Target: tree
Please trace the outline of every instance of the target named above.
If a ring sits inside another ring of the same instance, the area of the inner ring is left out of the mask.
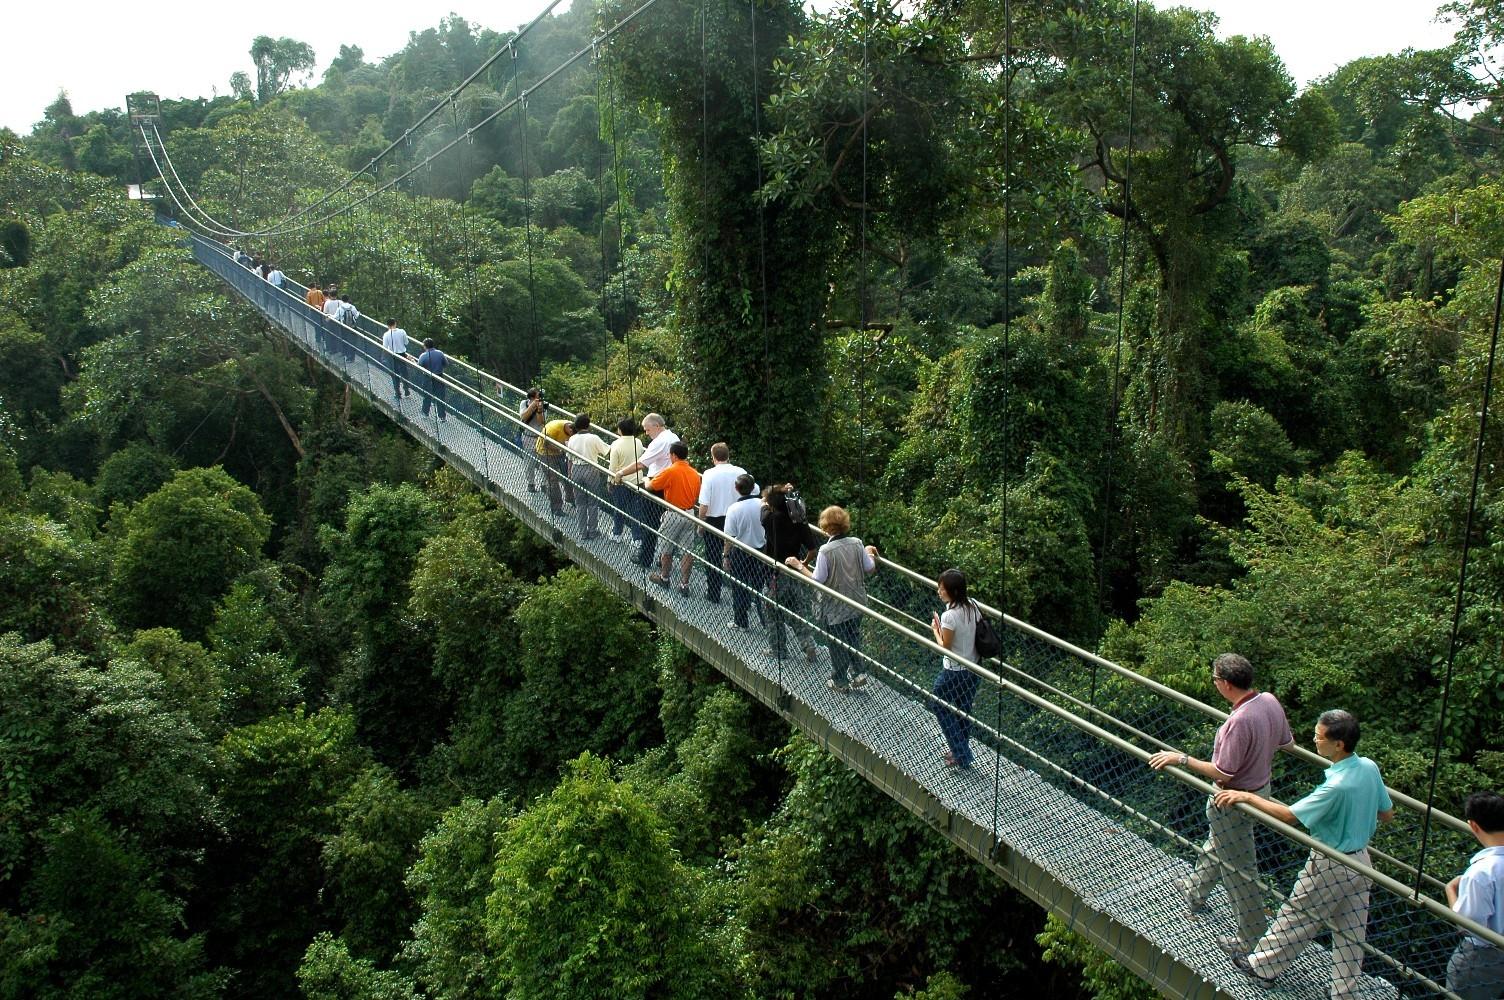
[[[661,820],[631,786],[612,780],[606,762],[582,754],[554,791],[508,823],[498,839],[493,890],[487,901],[487,939],[497,955],[496,967],[505,995],[513,1000],[548,997],[587,998],[604,996],[696,998],[727,993],[729,977],[695,879],[674,854]]]
[[[301,78],[313,69],[315,62],[314,50],[306,43],[286,37],[276,39],[264,35],[255,37],[249,53],[256,67],[256,97],[259,103],[265,103],[286,90],[290,82]]]
[[[0,996],[21,998],[180,996],[207,999],[218,995],[225,978],[206,962],[201,930],[184,926],[187,898],[201,877],[202,851],[213,840],[218,811],[208,788],[211,757],[202,735],[170,697],[159,674],[125,658],[102,668],[56,652],[49,643],[24,644],[13,634],[0,637],[0,753],[6,764],[0,788],[0,924]]]
[[[323,842],[337,831],[335,807],[369,758],[355,740],[353,719],[329,708],[310,714],[299,708],[229,732],[221,743],[217,791],[224,808],[228,843],[211,858],[219,881],[214,898],[214,951],[243,971],[232,996],[254,997],[291,994],[296,970],[310,941],[323,926],[321,849]]]
[[[111,584],[113,603],[123,622],[137,628],[171,626],[188,638],[201,638],[212,619],[214,605],[237,577],[259,565],[271,525],[255,494],[218,468],[183,470],[129,512],[112,561]]]

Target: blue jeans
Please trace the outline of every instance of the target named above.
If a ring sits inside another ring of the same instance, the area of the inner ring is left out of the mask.
[[[959,767],[971,767],[972,755],[969,744],[970,721],[959,713],[969,713],[981,679],[969,670],[948,670],[942,668],[934,683],[933,692],[939,701],[931,706],[943,733],[952,757]]]
[[[1447,967],[1447,987],[1465,1000],[1491,1000],[1504,995],[1504,951],[1488,945],[1480,945],[1472,938],[1465,938],[1454,951]]]

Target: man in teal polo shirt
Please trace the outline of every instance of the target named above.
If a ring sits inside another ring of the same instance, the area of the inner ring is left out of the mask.
[[[1262,983],[1270,983],[1295,961],[1307,945],[1327,928],[1333,930],[1331,996],[1337,1000],[1358,995],[1371,886],[1368,878],[1313,849],[1271,928],[1246,956],[1236,938],[1226,942],[1235,967]],[[1226,790],[1216,795],[1215,804],[1221,809],[1244,803],[1286,823],[1303,825],[1316,840],[1366,866],[1370,863],[1368,844],[1379,823],[1392,819],[1393,805],[1376,764],[1354,753],[1360,733],[1356,718],[1344,710],[1323,712],[1314,729],[1316,752],[1332,762],[1320,786],[1291,806],[1244,791]]]

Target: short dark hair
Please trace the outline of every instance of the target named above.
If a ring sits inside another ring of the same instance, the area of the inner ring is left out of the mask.
[[[713,460],[720,462],[728,461],[730,456],[729,447],[725,442],[718,442],[712,445],[710,453]]]
[[[1249,690],[1253,685],[1254,676],[1252,664],[1244,657],[1235,653],[1224,653],[1215,658],[1212,665],[1213,676],[1220,679],[1241,690]]]
[[[630,416],[624,416],[617,421],[616,428],[618,433],[623,436],[631,436],[636,434],[638,430],[636,422]]]
[[[751,495],[756,484],[753,476],[747,473],[742,473],[735,480],[735,487],[739,495],[745,497]]]
[[[1342,743],[1345,753],[1354,753],[1360,736],[1360,729],[1357,719],[1351,713],[1344,710],[1336,709],[1323,712],[1318,719],[1318,723],[1323,729],[1328,740]]]
[[[1492,834],[1504,832],[1504,795],[1491,791],[1477,791],[1468,796],[1464,808],[1464,818],[1477,823],[1484,832]]]
[[[435,343],[432,338],[426,338],[423,342],[424,347],[429,349],[433,348]]]
[[[670,453],[672,457],[676,459],[687,460],[689,454],[687,446],[681,441],[676,441],[670,447]]]
[[[398,321],[394,318],[387,321],[387,325],[390,327],[395,327]]]
[[[536,387],[532,387],[527,390],[526,398],[531,399],[540,399],[542,395],[542,391],[541,388]]]
[[[572,426],[576,432],[585,432],[590,430],[591,426],[591,421],[588,413],[580,413],[575,419]]]

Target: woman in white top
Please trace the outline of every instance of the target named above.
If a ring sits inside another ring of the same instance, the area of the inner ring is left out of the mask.
[[[969,743],[970,722],[966,715],[970,711],[980,678],[957,659],[946,655],[933,687],[935,700],[932,706],[949,748],[943,756],[946,766],[964,769],[972,767],[972,755]],[[981,610],[967,596],[966,578],[959,569],[951,568],[941,573],[937,585],[937,594],[946,607],[944,612],[933,615],[931,625],[935,641],[958,658],[976,661],[975,636]]]

